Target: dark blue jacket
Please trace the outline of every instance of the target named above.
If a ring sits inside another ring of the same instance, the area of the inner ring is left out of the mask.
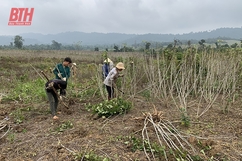
[[[106,78],[111,69],[110,70],[110,65],[108,63],[104,63],[103,67],[102,65],[103,77]]]

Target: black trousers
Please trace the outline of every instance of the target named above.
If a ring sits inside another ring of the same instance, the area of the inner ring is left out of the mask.
[[[107,93],[108,91],[108,97],[111,98],[109,99],[114,98],[114,88],[106,85]]]

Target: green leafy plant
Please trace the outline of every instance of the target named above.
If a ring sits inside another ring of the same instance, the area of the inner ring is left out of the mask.
[[[11,142],[14,142],[15,138],[15,134],[13,133],[9,133],[7,137],[7,140]]]
[[[22,123],[23,122],[25,118],[23,114],[22,109],[18,108],[15,110],[11,113],[10,112],[10,116],[13,116],[14,118],[14,122],[18,124]]]
[[[162,157],[166,148],[164,147],[166,146],[160,146],[160,145],[156,143],[148,144],[150,143],[146,140],[143,140],[133,136],[129,136],[125,138],[127,139],[124,143],[130,146],[132,151],[134,152],[134,151],[138,150],[142,151],[146,150],[146,152],[152,152],[158,157]]]
[[[98,104],[92,105],[87,105],[86,108],[94,113],[98,114],[98,116],[104,116],[106,117],[118,114],[122,114],[130,110],[132,106],[131,102],[125,101],[124,99],[120,98],[115,98],[109,101],[106,100]]]
[[[190,125],[190,119],[188,115],[187,116],[187,112],[185,108],[180,108],[181,116],[181,121],[182,125],[186,126],[187,127],[191,126]]]
[[[212,148],[210,145],[204,144],[199,140],[198,139],[197,145],[201,148],[200,152],[205,155],[205,153],[211,150]]]
[[[27,132],[27,129],[23,129],[22,132],[25,133]]]
[[[67,129],[71,129],[73,127],[73,123],[72,122],[68,120],[69,121],[66,121],[60,125],[55,129],[55,131],[60,132],[62,132],[66,130]]]

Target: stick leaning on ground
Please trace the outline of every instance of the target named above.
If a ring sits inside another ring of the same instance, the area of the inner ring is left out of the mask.
[[[64,103],[62,99],[60,99],[60,96],[54,87],[52,85],[52,90],[54,91],[57,96],[58,100],[60,100],[63,105],[68,109],[70,108]],[[45,78],[46,78],[49,83],[50,80],[49,79],[43,71],[41,71],[41,72]]]

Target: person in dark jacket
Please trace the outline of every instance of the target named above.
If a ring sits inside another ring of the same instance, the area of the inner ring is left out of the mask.
[[[71,72],[70,74],[70,69],[69,65],[73,62],[72,61],[69,57],[66,57],[63,62],[56,65],[53,71],[54,75],[55,73],[55,77],[56,79],[60,79],[66,81],[67,81],[70,76]]]
[[[102,67],[103,78],[105,79],[110,71],[113,69],[114,65],[111,59],[107,58],[108,59],[105,59],[103,63],[104,63]]]
[[[61,99],[62,96],[65,96],[66,93],[65,90],[67,86],[67,82],[59,79],[52,79],[54,80],[50,80],[45,84],[45,88],[46,92],[49,102],[50,106],[50,110],[54,120],[58,119],[58,117],[56,116],[58,104],[59,103],[59,99]],[[58,91],[60,88],[60,98],[57,97],[59,97]]]
[[[56,65],[53,71],[53,72],[55,75],[55,79],[57,79],[62,80],[67,82],[67,81],[69,78],[71,74],[70,67],[69,67],[72,62],[72,60],[68,57],[66,57],[63,62]],[[59,90],[62,91],[62,89]]]

